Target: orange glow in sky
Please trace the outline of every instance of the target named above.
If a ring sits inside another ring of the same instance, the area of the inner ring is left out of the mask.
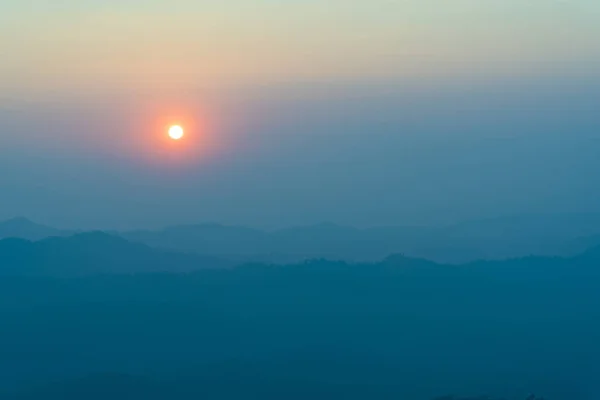
[[[136,141],[136,146],[141,146],[142,152],[150,158],[146,159],[153,165],[164,165],[164,163],[182,166],[208,162],[215,155],[215,133],[208,125],[207,112],[201,108],[182,103],[168,106],[158,103],[140,114],[140,124],[136,129],[140,136]],[[143,116],[148,118],[145,122]]]
[[[221,110],[206,104],[202,101],[172,98],[168,95],[159,94],[149,100],[128,103],[123,107],[123,122],[119,128],[109,133],[111,137],[109,150],[127,158],[138,161],[149,168],[195,168],[199,165],[207,165],[221,159],[225,154],[233,151],[236,147],[220,121],[227,121]],[[109,140],[104,140],[99,146],[105,145]]]

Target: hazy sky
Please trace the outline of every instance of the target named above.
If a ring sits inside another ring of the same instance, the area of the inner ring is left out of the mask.
[[[239,0],[217,1],[181,0],[159,1],[143,0],[5,0],[0,3],[0,218],[23,215],[48,223],[70,227],[132,227],[210,221],[273,227],[326,220],[353,225],[436,223],[519,212],[544,211],[600,211],[600,193],[592,179],[600,164],[600,76],[600,2],[593,0]],[[184,143],[173,144],[164,139],[166,125],[180,121],[189,133]]]
[[[68,91],[128,89],[166,91],[218,85],[268,83],[306,79],[356,79],[457,74],[526,73],[554,64],[554,68],[579,70],[582,63],[599,62],[600,6],[596,0],[332,0],[239,0],[217,1],[182,0],[159,1],[145,0],[55,0],[4,0],[0,6],[0,45],[3,52],[0,84],[16,92],[52,90]]]

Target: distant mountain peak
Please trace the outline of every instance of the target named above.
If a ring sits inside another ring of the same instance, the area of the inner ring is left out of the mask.
[[[205,268],[233,267],[235,263],[211,257],[164,251],[152,248],[144,244],[131,242],[121,237],[100,231],[91,231],[64,237],[57,236],[31,241],[15,237],[0,240],[0,277],[4,274],[12,275],[72,276],[103,274],[123,274],[152,272],[191,272]]]
[[[69,233],[55,228],[36,223],[25,217],[17,217],[0,222],[0,238],[6,238],[13,237],[36,241],[51,236],[63,236]]]
[[[30,225],[34,226],[38,226],[40,225],[36,223],[25,217],[16,217],[0,222],[1,227],[2,226],[25,226]]]
[[[79,247],[83,246],[104,247],[112,249],[116,246],[120,247],[135,248],[147,248],[146,245],[139,243],[133,243],[117,235],[116,235],[102,231],[90,231],[75,234],[75,235],[64,237],[50,237],[40,241],[40,243],[49,244],[54,244],[59,243],[65,246],[75,246]]]

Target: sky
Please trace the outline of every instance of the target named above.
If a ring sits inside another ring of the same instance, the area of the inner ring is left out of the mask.
[[[523,212],[600,211],[600,190],[593,186],[592,175],[600,165],[600,117],[596,111],[600,102],[600,3],[592,0],[286,0],[172,1],[3,0],[0,11],[0,219],[20,215],[54,225],[75,228],[134,228],[207,221],[267,227],[277,227],[326,221],[359,226],[435,224]],[[178,122],[188,131],[185,140],[175,144],[165,138],[167,127]]]

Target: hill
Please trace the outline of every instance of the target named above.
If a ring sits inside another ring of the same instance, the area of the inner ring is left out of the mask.
[[[20,217],[0,222],[0,239],[7,238],[18,238],[35,241],[54,236],[66,236],[72,234],[72,232],[58,229],[35,223],[26,218]]]
[[[584,250],[580,243],[584,237],[600,234],[600,214],[533,214],[466,222],[444,227],[383,227],[359,229],[327,223],[266,232],[252,229],[211,224],[174,227],[156,231],[123,232],[122,237],[156,247],[236,259],[240,261],[291,263],[314,258],[340,259],[348,261],[375,261],[397,252],[441,262],[460,263],[481,259],[500,259],[532,255],[572,255]]]
[[[101,232],[89,232],[66,237],[51,237],[36,242],[13,238],[0,240],[0,275],[35,275],[58,276],[73,276],[95,274],[125,274],[149,272],[187,272],[205,268],[218,268],[231,267],[232,263],[211,257],[163,251],[138,243],[133,243],[119,237]]]
[[[542,393],[552,400],[594,399],[600,388],[595,382],[600,370],[598,291],[600,287],[600,247],[571,258],[537,257],[448,265],[397,255],[376,263],[349,263],[318,260],[285,266],[256,264],[227,269],[198,269],[197,257],[163,252],[109,235],[94,233],[33,243],[14,239],[1,242],[0,264],[5,268],[6,254],[13,254],[13,261],[31,254],[56,261],[27,276],[16,274],[0,278],[0,355],[0,391],[19,391],[22,399],[46,399],[111,398],[118,400],[133,397],[182,400],[199,398],[226,399],[248,398],[407,399],[428,399],[444,393],[490,393],[499,398],[519,399],[531,392]],[[128,271],[166,271],[196,270],[191,273],[132,274]],[[100,276],[90,271],[115,272]]]
[[[139,230],[114,233],[129,241],[165,250],[198,254],[228,260],[235,263],[256,262],[287,264],[315,258],[337,259],[356,262],[367,261],[372,263],[396,252],[444,263],[461,263],[482,259],[501,259],[526,256],[531,254],[572,256],[600,242],[600,214],[573,213],[569,214],[532,214],[473,221],[441,227],[409,227],[395,226],[360,229],[327,223],[270,231],[265,231],[243,227],[214,224],[195,224],[169,227],[161,230]],[[67,236],[73,233],[36,224],[23,218],[0,223],[0,238],[13,237],[31,240],[37,240],[51,236]]]

